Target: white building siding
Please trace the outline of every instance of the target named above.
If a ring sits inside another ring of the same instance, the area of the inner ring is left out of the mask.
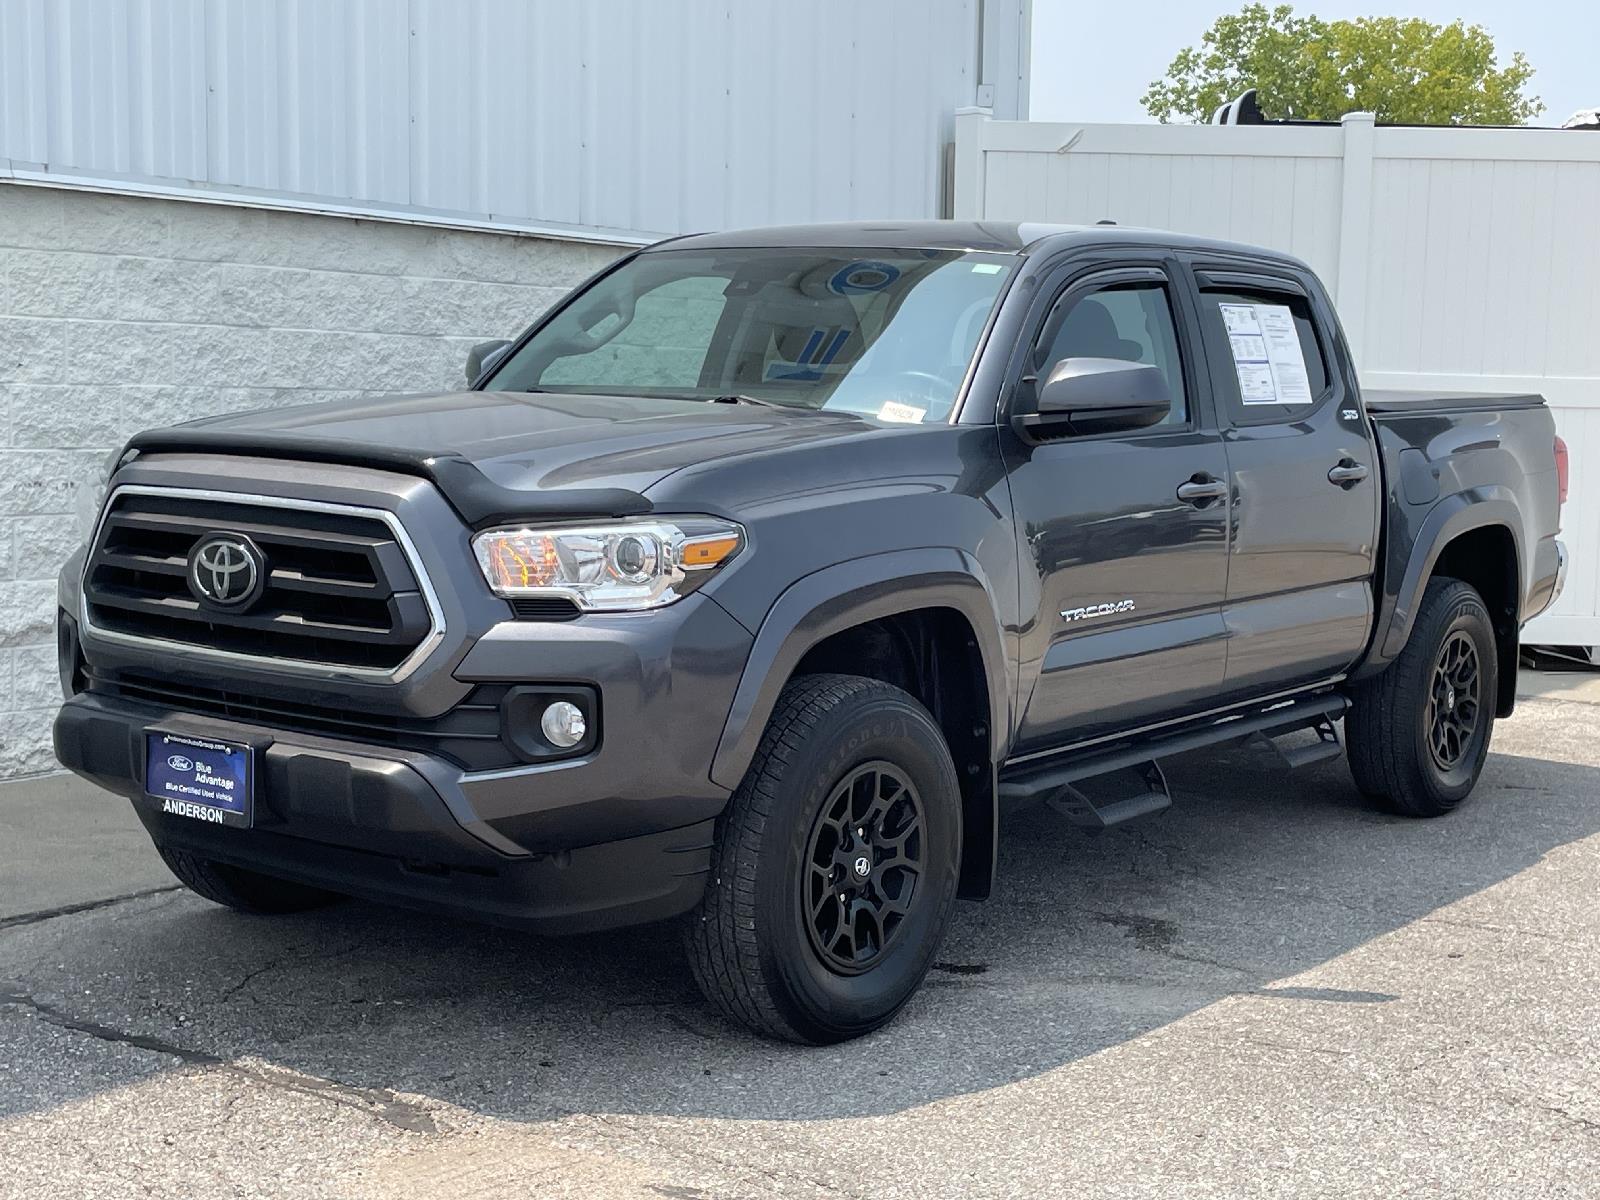
[[[54,644],[55,575],[81,535],[75,499],[102,473],[107,455],[135,432],[208,414],[361,395],[460,388],[466,350],[473,342],[513,334],[572,285],[616,256],[615,247],[338,218],[0,184],[0,779],[53,769],[48,728],[59,700]]]
[[[821,0],[804,6],[741,0],[273,0],[7,0],[0,8],[0,157],[14,174],[329,201],[380,211],[547,228],[623,240],[725,227],[838,218],[935,216],[943,203],[943,160],[955,109],[975,103],[980,77],[989,83],[999,116],[1020,116],[1025,105],[1027,1],[1018,0]]]

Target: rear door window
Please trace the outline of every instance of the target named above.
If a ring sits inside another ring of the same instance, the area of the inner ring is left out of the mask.
[[[1291,422],[1317,411],[1332,393],[1332,380],[1326,354],[1308,298],[1295,292],[1254,289],[1207,289],[1201,292],[1202,318],[1219,394],[1235,425]]]

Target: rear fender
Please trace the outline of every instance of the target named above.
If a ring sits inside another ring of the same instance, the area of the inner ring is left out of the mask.
[[[1513,565],[1520,607],[1527,590],[1522,568],[1527,559],[1522,537],[1523,516],[1513,494],[1506,488],[1491,486],[1455,493],[1438,501],[1409,538],[1406,528],[1390,529],[1390,546],[1385,558],[1386,578],[1400,580],[1381,603],[1372,651],[1357,677],[1374,675],[1400,654],[1409,637],[1424,592],[1443,550],[1459,536],[1485,527],[1501,527],[1510,532],[1517,560]],[[1397,517],[1401,510],[1390,509]]]

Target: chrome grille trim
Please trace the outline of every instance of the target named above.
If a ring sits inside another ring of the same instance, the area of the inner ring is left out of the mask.
[[[126,484],[114,487],[103,503],[88,545],[83,575],[80,579],[79,618],[84,633],[101,641],[140,648],[173,649],[207,660],[265,667],[282,672],[330,678],[346,676],[402,682],[443,642],[446,629],[443,612],[431,579],[412,539],[396,514],[380,508],[218,490]],[[334,514],[380,521],[391,531],[415,578],[429,616],[430,629],[412,653],[394,668],[348,666],[253,654],[215,648],[192,642],[142,636],[106,629],[91,620],[88,593],[88,575],[107,520],[118,498],[127,495],[185,498],[222,504],[245,504],[293,511]]]

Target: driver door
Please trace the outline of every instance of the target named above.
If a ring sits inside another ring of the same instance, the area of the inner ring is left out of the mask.
[[[1188,295],[1175,284],[1175,265],[1157,256],[1130,257],[1064,269],[1053,288],[1042,289],[1023,360],[1015,368],[1010,412],[1030,412],[1033,388],[1062,357],[1115,358],[1155,365],[1165,376],[1173,407],[1164,422],[1147,428],[1084,436],[1065,435],[1031,446],[1008,423],[1002,427],[1015,508],[1022,588],[1021,668],[1017,754],[1037,753],[1113,731],[1213,705],[1224,676],[1229,491],[1227,459],[1217,430]]]

